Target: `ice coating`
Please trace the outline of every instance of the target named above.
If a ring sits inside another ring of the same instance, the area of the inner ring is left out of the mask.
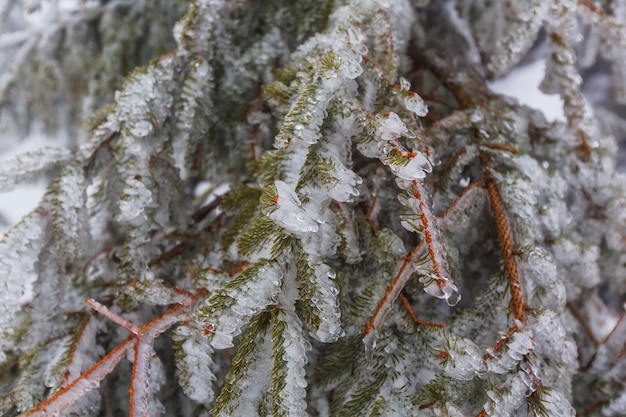
[[[420,277],[420,281],[425,284],[424,291],[433,297],[445,300],[448,305],[454,306],[462,299],[457,286],[449,280],[438,280],[433,276],[424,275]]]
[[[339,290],[334,280],[336,274],[327,264],[319,264],[314,266],[315,282],[312,283],[317,291],[314,295],[312,301],[319,311],[318,316],[321,321],[319,325],[312,335],[318,340],[327,343],[335,341],[345,334],[341,326],[341,312],[337,297]]]
[[[422,98],[417,94],[411,91],[410,94],[404,98],[404,104],[407,110],[408,110],[415,114],[416,116],[423,117],[428,113],[428,108],[426,104]]]
[[[302,203],[293,189],[283,181],[277,180],[275,183],[277,194],[275,205],[276,206],[265,210],[265,214],[281,226],[293,233],[314,232],[319,229],[319,225],[315,219],[303,207]]]
[[[429,159],[421,152],[416,152],[415,155],[408,158],[408,162],[403,164],[390,164],[390,167],[394,174],[400,178],[406,180],[411,181],[415,179],[422,179],[426,177],[426,174],[432,172],[432,165]]]
[[[489,371],[501,374],[505,373],[516,368],[525,355],[527,355],[534,347],[533,335],[531,331],[527,329],[523,330],[518,330],[512,334],[505,344],[500,350],[496,356],[490,357],[487,361]]]
[[[378,128],[378,133],[383,140],[388,141],[397,139],[403,136],[410,137],[416,137],[411,131],[410,132],[404,123],[395,112],[390,112],[386,114]]]
[[[282,269],[274,262],[268,263],[259,266],[249,274],[244,282],[235,282],[216,292],[214,296],[207,301],[209,311],[200,314],[200,320],[208,326],[207,334],[213,347],[218,350],[233,346],[233,338],[241,334],[243,324],[248,322],[250,318],[263,310],[269,305],[276,303],[277,297],[281,290],[283,275]],[[210,310],[213,305],[219,306],[214,310]]]
[[[487,367],[483,359],[481,349],[474,343],[470,339],[451,337],[448,340],[450,348],[446,350],[447,358],[444,367],[444,372],[450,377],[461,380],[470,380],[487,372]]]

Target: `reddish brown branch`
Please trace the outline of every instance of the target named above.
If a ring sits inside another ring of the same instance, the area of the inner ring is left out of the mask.
[[[131,385],[129,389],[129,417],[150,417],[148,413],[150,366],[153,350],[153,343],[154,339],[150,337],[138,338],[134,351],[133,364],[131,378]]]
[[[148,343],[170,328],[174,324],[185,319],[188,315],[192,306],[206,295],[208,291],[199,291],[198,293],[185,299],[183,303],[172,307],[149,322],[139,327],[131,324],[131,328],[136,329],[136,334],[131,334],[108,354],[73,381],[61,390],[46,400],[38,404],[31,410],[20,415],[20,417],[44,417],[54,415],[58,415],[90,391],[97,388],[102,380],[107,376],[135,345]],[[99,312],[104,311],[106,316],[117,316],[107,308],[92,300],[88,305],[97,307]],[[121,318],[113,320],[118,323],[126,321]],[[134,377],[137,371],[133,370]]]
[[[94,315],[90,314],[81,324],[76,334],[70,350],[67,367],[68,369],[64,376],[64,381],[62,385],[64,388],[70,382],[74,379],[69,370],[74,360],[77,349],[83,335],[87,327],[92,320],[94,320]]]
[[[501,338],[494,346],[493,349],[494,352],[498,352],[510,339],[513,334],[518,330],[518,327],[514,325],[507,332],[506,336]],[[492,353],[486,353],[483,357],[484,361],[494,356]]]
[[[373,197],[371,205],[366,215],[366,220],[370,225],[375,226],[377,223],[376,218],[379,211],[380,205],[377,197]]]
[[[398,298],[411,317],[414,323],[418,325],[434,326],[435,327],[443,328],[446,326],[443,324],[420,320],[415,313],[412,308],[409,302],[403,294],[400,294]]]
[[[514,146],[508,144],[494,143],[490,143],[485,145],[484,146],[491,149],[502,150],[516,155],[520,153],[519,152]]]
[[[605,398],[600,400],[599,400],[590,406],[580,412],[579,412],[575,415],[578,417],[583,417],[590,414],[594,411],[602,406],[607,402],[608,402],[609,398]]]
[[[101,314],[122,327],[126,329],[130,332],[135,335],[139,333],[139,327],[126,320],[113,312],[102,304],[93,299],[85,299],[85,303],[94,310]]]
[[[430,220],[435,218],[426,202],[426,196],[424,188],[418,180],[413,180],[413,187],[411,191],[419,202],[420,215],[424,228],[424,235],[428,251],[439,288],[444,288],[448,280],[448,269],[444,255],[435,249],[434,245],[439,241],[436,224],[431,224]]]
[[[599,6],[590,0],[579,0],[579,4],[586,7],[591,11],[595,13],[596,13],[600,14],[604,12],[599,8]]]
[[[505,271],[508,277],[512,303],[513,313],[516,319],[525,324],[527,319],[525,308],[525,304],[520,284],[518,268],[514,253],[514,245],[510,227],[507,218],[505,210],[500,194],[494,181],[488,177],[487,188],[489,198],[495,219],[501,248],[504,260]]]
[[[384,316],[380,314],[384,307],[394,301],[399,296],[400,292],[404,287],[410,276],[412,271],[410,267],[411,264],[422,247],[422,241],[405,257],[404,261],[394,279],[379,302],[375,311],[371,319],[365,326],[364,335],[363,337],[367,336],[373,329],[375,329],[384,322]]]
[[[64,388],[48,399],[38,404],[30,411],[20,415],[22,417],[43,417],[56,415],[68,408],[76,401],[88,392],[98,387],[100,382],[106,377],[125,356],[129,350],[133,348],[136,341],[133,335],[130,335],[121,343],[108,354],[85,372],[78,378]]]
[[[624,310],[620,316],[617,322],[611,331],[600,343],[602,345],[608,342],[609,339],[611,338],[618,328],[626,315],[626,310]]]

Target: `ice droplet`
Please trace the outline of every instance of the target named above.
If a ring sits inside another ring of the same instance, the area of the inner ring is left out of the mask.
[[[433,297],[445,300],[449,306],[454,306],[461,300],[461,296],[456,286],[448,280],[444,280],[440,279],[438,280],[430,276],[426,277],[427,284],[424,289],[425,292]]]
[[[404,104],[406,109],[414,113],[420,117],[424,117],[428,112],[428,107],[420,96],[415,93],[411,93],[410,95],[404,98]]]
[[[378,333],[376,329],[371,329],[363,338],[363,342],[365,349],[365,354],[367,359],[370,360],[373,358],[373,353],[377,345],[377,341]]]

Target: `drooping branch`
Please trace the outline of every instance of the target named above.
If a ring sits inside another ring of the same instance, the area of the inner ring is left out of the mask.
[[[425,255],[426,249],[421,241],[404,259],[396,275],[379,302],[375,311],[371,319],[365,326],[363,338],[365,338],[373,330],[379,328],[383,324],[390,309],[390,305],[401,296],[401,292],[408,282],[414,270],[412,264],[415,260]],[[471,198],[470,194],[476,189],[485,185],[485,179],[481,179],[468,185],[463,191],[444,211],[440,217],[440,221],[445,221],[447,218],[459,204],[467,198]],[[429,322],[423,322],[424,324],[435,325]],[[406,307],[405,300],[400,299]],[[412,309],[408,311],[412,314]]]

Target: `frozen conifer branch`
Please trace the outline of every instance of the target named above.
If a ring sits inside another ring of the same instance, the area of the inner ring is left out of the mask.
[[[258,415],[575,416],[622,416],[626,381],[624,299],[626,288],[626,178],[616,170],[617,140],[626,135],[620,107],[583,93],[608,73],[598,56],[611,63],[614,82],[621,84],[626,3],[565,0],[510,2],[455,0],[444,2],[363,0],[308,2],[195,0],[194,1],[6,2],[0,9],[0,141],[29,131],[70,132],[72,149],[44,148],[14,158],[0,169],[0,191],[43,177],[51,180],[41,204],[0,239],[0,349],[0,415],[64,413],[70,415]],[[502,77],[542,51],[546,44],[544,90],[563,97],[566,122],[547,122],[540,112],[490,92],[485,77]],[[25,6],[41,7],[43,15],[29,14]]]
[[[185,303],[171,308],[158,317],[142,326],[138,327],[120,317],[101,304],[93,300],[85,300],[88,305],[131,332],[131,336],[128,337],[103,358],[49,399],[39,404],[29,412],[21,414],[19,416],[40,416],[57,415],[69,407],[84,395],[99,386],[101,381],[111,372],[130,350],[134,350],[130,408],[130,415],[147,415],[148,379],[149,364],[152,354],[152,344],[155,338],[168,329],[176,322],[183,320],[188,317],[190,307],[207,294],[203,292],[194,296],[190,296]]]

